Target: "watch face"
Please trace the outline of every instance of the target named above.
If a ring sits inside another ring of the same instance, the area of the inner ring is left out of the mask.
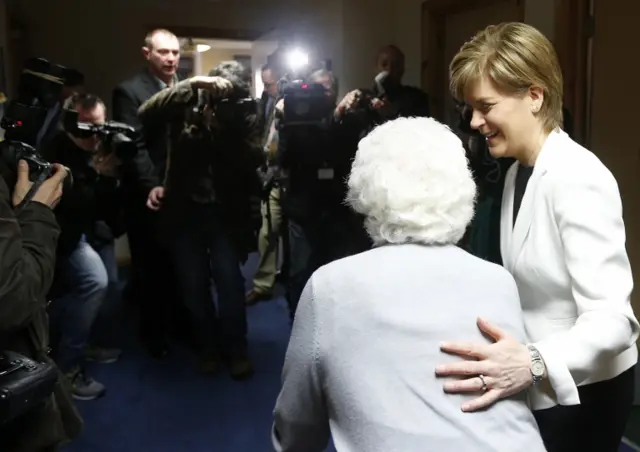
[[[544,373],[545,367],[543,363],[541,362],[533,362],[532,364],[532,368],[531,368],[533,375],[538,376],[542,376]]]

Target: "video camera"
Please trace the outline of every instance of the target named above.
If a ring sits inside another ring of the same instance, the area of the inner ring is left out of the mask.
[[[284,111],[279,123],[279,128],[287,128],[301,126],[325,126],[333,112],[335,100],[323,85],[314,82],[308,78],[318,70],[331,70],[331,60],[310,60],[309,54],[297,48],[284,45],[268,58],[268,63],[280,69],[283,74],[278,83],[278,99],[284,99]]]
[[[5,140],[0,143],[0,171],[10,189],[14,188],[17,178],[17,165],[20,160],[26,161],[29,167],[29,178],[36,186],[33,190],[53,174],[53,166],[41,156],[37,147],[38,138],[45,127],[46,119],[50,109],[54,107],[59,100],[66,77],[71,73],[75,75],[76,71],[54,64],[43,58],[32,58],[27,61],[20,76],[17,97],[11,100],[6,107],[4,115],[0,123],[5,132]],[[71,173],[63,182],[69,186],[72,182]]]
[[[97,135],[107,153],[114,152],[117,158],[122,162],[131,160],[136,156],[138,149],[136,141],[140,135],[133,127],[126,124],[114,121],[108,121],[102,124],[96,124],[78,121],[78,112],[70,109],[65,109],[62,123],[64,130],[68,133],[78,138],[87,138]]]
[[[330,120],[335,107],[334,99],[328,95],[327,90],[323,85],[316,83],[309,83],[299,80],[287,84],[284,90],[283,98],[284,100],[284,110],[282,119],[280,123],[281,127],[289,127],[306,125],[317,126],[322,126],[327,125]]]
[[[203,97],[196,108],[196,113],[202,117],[205,107],[209,106],[219,120],[224,123],[234,123],[242,120],[248,115],[257,113],[257,100],[251,97],[241,96],[232,96],[225,98],[212,98],[208,92],[203,92]]]

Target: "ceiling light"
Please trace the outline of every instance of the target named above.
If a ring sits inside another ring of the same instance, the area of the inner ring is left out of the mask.
[[[196,51],[200,53],[205,52],[211,49],[211,46],[207,44],[197,44],[196,47]]]

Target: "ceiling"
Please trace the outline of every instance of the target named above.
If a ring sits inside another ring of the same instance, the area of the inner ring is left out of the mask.
[[[193,37],[192,39],[194,44],[206,44],[210,46],[214,49],[237,50],[252,50],[252,42],[250,41],[233,40],[223,39],[204,39]],[[188,42],[188,38],[184,37],[185,38],[180,38],[180,42],[181,46],[185,46]]]

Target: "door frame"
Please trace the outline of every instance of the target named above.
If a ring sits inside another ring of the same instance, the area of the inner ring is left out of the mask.
[[[422,49],[421,86],[430,95],[430,108],[433,118],[443,120],[445,113],[445,100],[441,92],[446,80],[449,62],[445,61],[446,17],[448,15],[475,9],[479,7],[505,2],[509,2],[513,0],[425,0],[422,4],[422,12],[421,43]],[[517,0],[520,11],[518,20],[525,21],[525,0]]]
[[[573,117],[574,140],[589,148],[590,135],[591,89],[592,83],[591,78],[593,26],[593,0],[556,0],[555,23],[555,35],[554,44],[563,74],[564,96],[564,106],[569,109]]]

